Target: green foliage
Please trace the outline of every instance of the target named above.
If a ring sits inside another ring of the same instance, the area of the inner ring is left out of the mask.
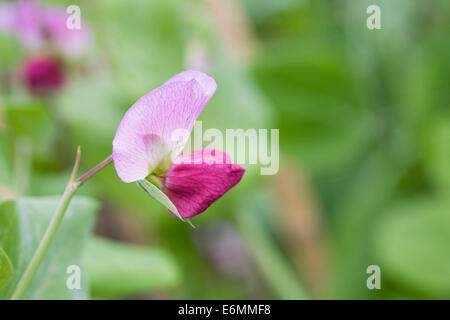
[[[337,199],[337,203],[333,208],[333,228],[335,235],[336,266],[335,275],[334,295],[339,299],[349,299],[379,297],[379,292],[367,290],[366,283],[367,275],[365,271],[368,265],[375,264],[370,247],[373,225],[373,221],[377,219],[380,208],[389,202],[402,171],[401,169],[392,167],[390,162],[386,155],[379,151],[374,151],[360,168],[352,174],[351,181],[345,190],[337,190],[338,195],[345,194],[350,196]],[[370,193],[366,188],[370,184]]]
[[[10,185],[12,181],[12,158],[11,153],[12,155],[11,141],[8,136],[0,134],[0,183],[7,184],[5,185]],[[1,201],[1,196],[0,199]]]
[[[79,61],[64,61],[65,83],[61,91],[49,97],[30,97],[16,76],[23,59],[36,53],[22,48],[14,38],[0,34],[0,200],[15,194],[43,197],[21,199],[0,203],[0,298],[8,298],[41,238],[57,200],[45,196],[61,194],[73,163],[73,152],[79,144],[83,151],[80,171],[87,170],[110,155],[115,131],[125,111],[142,95],[159,86],[176,73],[192,67],[187,60],[194,43],[203,49],[206,70],[218,83],[218,90],[200,116],[204,129],[275,128],[280,130],[280,169],[289,169],[286,162],[309,177],[322,214],[315,218],[326,227],[324,237],[333,240],[328,253],[333,259],[328,267],[334,281],[329,283],[329,298],[373,299],[430,297],[445,298],[450,296],[448,202],[444,200],[450,192],[450,90],[449,0],[365,0],[315,1],[293,0],[245,0],[240,2],[250,30],[244,29],[224,13],[219,19],[203,1],[149,0],[99,0],[80,3],[82,17],[94,33],[91,53]],[[139,191],[135,184],[122,184],[111,164],[80,190],[81,194],[101,199],[108,214],[124,216],[132,222],[138,217],[144,234],[142,242],[159,243],[156,248],[131,246],[96,238],[84,245],[92,231],[95,202],[84,198],[75,198],[57,236],[26,297],[31,298],[89,298],[89,290],[95,298],[123,298],[164,291],[171,298],[253,298],[244,274],[234,277],[221,274],[202,250],[198,234],[220,218],[238,229],[252,258],[256,287],[267,289],[268,298],[304,298],[311,295],[300,285],[308,281],[297,274],[283,242],[274,235],[274,224],[282,217],[276,201],[268,196],[273,177],[260,177],[250,164],[240,184],[195,220],[199,228],[193,229],[173,218],[165,209],[176,211],[169,199],[149,182],[140,183],[148,194]],[[84,257],[82,290],[69,291],[65,288],[66,266],[81,263]],[[366,267],[372,264],[381,265],[382,290],[369,291],[366,286]],[[370,31],[365,27],[367,7],[372,4],[381,6],[382,29]],[[249,62],[235,61],[231,53],[246,46],[247,30],[256,50]],[[127,223],[100,222],[111,233],[133,233]],[[70,0],[50,0],[44,2],[66,6],[72,4]]]
[[[383,217],[376,227],[373,242],[376,256],[382,268],[386,275],[405,286],[428,294],[432,297],[450,297],[450,291],[450,232],[450,201],[446,199],[441,199],[434,197],[412,199],[393,204],[383,212]]]
[[[20,51],[18,46],[16,40],[11,37],[7,36],[3,34],[0,34],[0,71],[3,72],[5,71],[10,72],[13,66],[18,62],[22,55],[21,51]]]
[[[41,137],[45,131],[51,126],[51,120],[47,112],[46,107],[44,104],[38,101],[8,101],[3,111],[6,120],[13,134],[18,135],[24,135],[36,138]]]
[[[100,238],[93,238],[88,244],[84,256],[91,288],[91,292],[94,297],[103,298],[118,298],[131,297],[140,294],[170,289],[175,287],[178,283],[180,278],[180,273],[171,255],[165,250],[157,248],[150,248],[142,246],[128,245]]]
[[[280,143],[282,150],[297,157],[311,170],[319,174],[330,174],[346,168],[362,151],[373,133],[366,109],[361,107],[350,72],[351,67],[346,59],[342,45],[331,41],[325,37],[319,38],[310,38],[293,40],[289,42],[268,46],[255,67],[255,72],[258,81],[276,107],[278,123],[284,136]]]
[[[94,220],[94,214],[97,209],[97,202],[87,198],[74,198],[71,203],[50,247],[44,259],[25,294],[24,299],[89,299],[89,287],[83,267],[82,254],[85,244],[90,234]],[[9,257],[13,271],[0,294],[0,298],[6,299],[10,297],[44,234],[53,213],[58,203],[59,198],[21,198],[14,201],[7,201],[0,204],[0,246]],[[81,269],[81,290],[71,290],[66,287],[66,282],[68,275],[65,270],[71,265],[78,265]]]
[[[112,1],[100,0],[86,13],[92,15],[91,23],[97,28],[99,41],[102,45],[110,63],[115,72],[115,77],[122,87],[124,92],[134,101],[138,98],[152,89],[160,85],[179,70],[182,66],[182,54],[181,37],[182,27],[179,23],[179,15],[177,11],[177,2],[172,0],[164,1],[156,1],[140,0],[130,5],[130,1],[122,0]]]
[[[431,179],[438,188],[441,187],[446,193],[450,192],[450,117],[450,113],[448,117],[444,115],[441,119],[435,121],[426,134],[424,140],[424,150],[427,167],[427,171]]]
[[[300,280],[282,254],[279,249],[272,241],[266,225],[264,225],[264,218],[274,212],[271,204],[267,195],[255,193],[252,197],[248,197],[242,205],[241,211],[237,218],[241,234],[247,242],[251,253],[258,267],[274,296],[279,299],[306,299],[307,295],[302,285]]]
[[[13,267],[11,262],[8,256],[3,249],[3,248],[0,247],[0,291],[1,291],[9,279],[13,271]]]

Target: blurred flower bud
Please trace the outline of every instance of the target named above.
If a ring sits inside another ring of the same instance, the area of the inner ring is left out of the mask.
[[[28,89],[33,95],[46,95],[54,92],[61,88],[64,82],[62,66],[59,60],[50,56],[39,56],[35,57],[32,57],[24,61],[20,69],[20,80]]]

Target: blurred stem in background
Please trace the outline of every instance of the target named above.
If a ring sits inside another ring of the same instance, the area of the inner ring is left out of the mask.
[[[240,63],[244,66],[248,64],[254,57],[257,49],[257,41],[251,29],[251,24],[246,13],[243,9],[240,1],[232,0],[207,0],[206,2],[211,16],[217,27],[220,35],[226,44],[226,48],[230,50],[230,54],[234,60]]]
[[[273,215],[272,207],[268,200],[270,197],[263,191],[246,197],[239,214],[235,217],[238,219],[237,224],[242,236],[246,241],[248,248],[260,270],[262,276],[269,287],[277,299],[309,299],[308,295],[300,280],[273,240],[272,240],[265,224],[264,218]]]
[[[23,135],[15,138],[14,143],[14,187],[17,193],[21,195],[26,195],[28,191],[31,172],[32,162],[32,152],[33,148],[31,138]]]
[[[329,287],[329,274],[332,267],[330,264],[330,250],[328,240],[325,236],[323,216],[313,188],[305,173],[293,162],[288,161],[282,165],[282,169],[274,178],[273,184],[277,202],[279,221],[280,236],[288,249],[289,255],[293,257],[294,263],[298,271],[303,277],[305,284],[313,297],[319,298],[327,295],[326,289]]]
[[[74,165],[71,176],[63,195],[53,215],[49,225],[38,247],[20,280],[16,288],[11,297],[12,300],[16,300],[21,299],[44,258],[68,207],[72,198],[82,184],[113,161],[111,155],[106,159],[90,170],[79,179],[75,180],[80,161],[81,153],[80,148],[78,148]]]

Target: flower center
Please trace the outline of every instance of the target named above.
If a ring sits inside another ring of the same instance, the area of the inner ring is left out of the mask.
[[[149,174],[145,179],[154,185],[158,188],[161,189],[163,186],[163,184],[160,177],[156,176],[152,174]]]

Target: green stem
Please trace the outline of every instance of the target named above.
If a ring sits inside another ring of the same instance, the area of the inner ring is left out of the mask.
[[[14,139],[14,178],[15,188],[19,195],[26,195],[28,190],[29,184],[29,179],[31,170],[32,158],[32,143],[30,138],[25,136],[20,136]]]
[[[11,297],[12,300],[17,300],[22,298],[27,288],[45,256],[59,226],[63,218],[73,196],[81,185],[92,176],[112,162],[111,156],[89,171],[79,179],[75,181],[76,174],[78,169],[80,158],[80,148],[78,148],[75,162],[71,177],[62,197],[52,217],[49,225],[38,247],[25,271]]]
[[[34,255],[18,284],[11,298],[13,301],[21,298],[41,263],[45,255],[64,216],[66,210],[79,185],[75,183],[69,183],[62,197],[46,231]]]

